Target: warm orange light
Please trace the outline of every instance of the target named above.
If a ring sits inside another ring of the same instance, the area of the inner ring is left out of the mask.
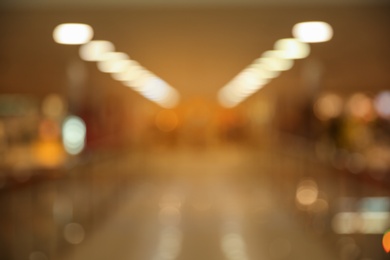
[[[318,197],[318,189],[317,185],[315,181],[310,179],[302,180],[298,187],[296,195],[296,199],[298,203],[304,206],[308,206],[311,205],[316,202],[316,201]]]
[[[383,247],[386,252],[386,253],[390,253],[390,230],[386,232],[383,237],[382,242]]]
[[[175,112],[171,110],[163,110],[157,114],[155,122],[156,126],[162,131],[167,132],[173,131],[177,126],[179,121],[178,122],[178,118]]]
[[[35,145],[33,150],[34,154],[34,158],[37,164],[40,166],[47,168],[55,168],[61,166],[65,161],[65,153],[60,143],[55,141],[40,141]]]
[[[361,119],[365,119],[368,120],[373,119],[374,115],[374,110],[372,102],[370,98],[366,95],[362,93],[357,93],[353,95],[352,95],[348,101],[347,105],[348,111],[353,117]]]
[[[316,102],[314,106],[314,112],[318,119],[323,120],[323,121],[338,117],[342,113],[343,107],[343,101],[341,97],[335,94],[328,94],[321,96]]]

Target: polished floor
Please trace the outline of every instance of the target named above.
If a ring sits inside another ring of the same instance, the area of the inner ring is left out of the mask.
[[[227,145],[213,148],[197,147],[156,148],[139,152],[128,152],[81,161],[68,169],[66,175],[12,190],[2,197],[3,208],[6,214],[2,217],[8,232],[4,259],[56,259],[71,260],[140,259],[165,260],[226,259],[230,260],[269,259],[387,259],[381,246],[381,235],[336,235],[332,227],[332,220],[337,212],[335,204],[341,197],[387,196],[389,192],[386,188],[374,186],[340,174],[322,164],[311,160],[311,156],[301,147],[295,151],[292,146],[268,147],[253,147],[238,145]],[[317,182],[322,205],[309,212],[300,208],[296,200],[296,190],[300,180],[309,178]]]

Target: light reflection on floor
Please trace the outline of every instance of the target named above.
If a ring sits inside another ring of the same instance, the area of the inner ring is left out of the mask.
[[[9,242],[13,249],[11,259],[24,259],[26,255],[31,260],[59,259],[70,260],[98,259],[136,259],[169,260],[222,259],[230,260],[277,259],[385,259],[381,231],[388,222],[388,213],[379,211],[387,208],[389,191],[345,176],[316,162],[310,161],[304,154],[290,153],[283,150],[237,146],[225,146],[211,149],[193,148],[162,148],[140,152],[125,153],[78,167],[67,179],[43,183],[28,189],[15,190],[11,194],[12,208],[15,219],[9,220],[16,236]],[[27,229],[36,227],[41,231],[28,237]],[[379,214],[383,218],[380,227],[377,221]],[[354,217],[354,223],[349,220],[350,215]]]
[[[327,246],[309,232],[305,232],[298,218],[283,205],[283,192],[273,187],[274,175],[266,165],[268,161],[259,154],[231,147],[223,150],[206,151],[196,150],[172,151],[161,151],[148,154],[145,172],[148,176],[147,180],[137,186],[136,190],[129,191],[128,199],[124,200],[124,204],[111,220],[107,222],[105,227],[95,233],[85,243],[68,255],[66,259],[107,259],[104,253],[113,241],[123,244],[127,240],[127,245],[121,249],[117,246],[114,259],[164,259],[168,260],[181,259],[219,259],[238,260],[261,259],[301,259],[309,257],[315,259],[336,259]],[[114,227],[119,223],[125,227],[114,232]]]

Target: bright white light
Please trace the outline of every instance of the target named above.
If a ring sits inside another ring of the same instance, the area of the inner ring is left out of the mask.
[[[246,69],[236,76],[235,78],[219,91],[218,95],[218,99],[220,104],[225,107],[233,107],[254,93],[259,90],[267,84],[269,80],[263,77],[261,73],[257,70],[251,67]]]
[[[62,133],[63,137],[63,142],[65,149],[69,154],[73,154],[74,155],[80,153],[83,149],[85,145],[86,130],[86,126],[84,122],[81,118],[74,116],[69,116],[69,117],[65,119],[63,126]]]
[[[252,91],[244,89],[242,89],[238,83],[232,82],[227,85],[219,91],[218,96],[219,101],[222,106],[227,107],[233,107],[239,104],[240,103],[250,95]]]
[[[56,42],[60,44],[64,44],[73,45],[83,44],[88,42],[92,39],[93,35],[93,31],[92,27],[86,24],[72,23],[66,23],[68,24],[63,24],[59,25],[54,29],[53,33],[53,37]]]
[[[280,71],[273,71],[268,69],[264,63],[263,64],[261,59],[256,59],[253,64],[250,65],[248,69],[253,70],[262,78],[267,79],[272,79],[277,77],[280,75]]]
[[[146,98],[152,101],[157,103],[161,106],[165,108],[172,108],[176,106],[179,100],[179,95],[175,89],[170,86],[164,81],[150,72],[140,66],[136,65],[133,69],[129,68],[123,75],[119,74],[112,74],[121,79],[125,80],[124,85],[129,87],[138,92]]]
[[[146,70],[143,70],[138,73],[137,74],[135,78],[127,84],[129,86],[135,90],[139,92],[141,92],[144,88],[148,81],[152,78],[156,77],[155,75],[150,72]]]
[[[376,98],[374,102],[375,108],[377,112],[381,117],[386,118],[390,118],[390,91],[383,91],[385,92],[381,92]]]
[[[107,41],[97,40],[99,41],[92,41],[85,44],[81,46],[79,50],[79,54],[82,59],[86,61],[100,61],[102,58],[103,54],[110,52],[114,52],[115,49],[113,44],[111,42]]]
[[[305,58],[309,55],[310,51],[310,46],[306,43],[305,43],[293,38],[287,38],[289,39],[284,39],[278,40],[275,44],[274,49],[280,51],[282,51],[281,56],[286,59],[300,59]]]
[[[97,65],[99,70],[106,73],[117,73],[125,71],[127,67],[130,63],[128,55],[124,53],[118,52],[109,52],[102,55],[100,60]]]
[[[113,73],[111,74],[114,79],[120,81],[127,82],[131,82],[135,80],[141,72],[145,71],[145,69],[139,65],[139,63],[133,60],[129,60],[128,64],[127,62],[127,67],[122,71],[115,73]]]
[[[303,42],[312,43],[323,42],[328,41],[332,38],[333,34],[333,30],[332,27],[328,24],[324,22],[314,21],[316,22],[305,22],[296,24],[293,28],[293,36]]]
[[[158,103],[163,107],[166,108],[171,108],[175,107],[178,103],[180,99],[180,97],[178,93],[175,89],[171,88],[168,94],[164,100]]]
[[[264,64],[264,65],[268,70],[273,71],[285,71],[291,69],[293,65],[293,61],[291,59],[287,59],[283,58],[283,51],[278,51],[272,50],[274,51],[266,51],[262,56],[262,57],[259,61]]]
[[[155,101],[162,101],[166,96],[169,90],[169,88],[167,84],[162,80],[156,77],[153,77],[147,80],[147,81],[140,91],[143,96],[150,100]]]
[[[266,81],[265,79],[261,78],[261,76],[254,71],[252,70],[245,70],[242,72],[236,77],[235,82],[236,82],[240,85],[241,85],[245,88],[252,88],[250,89],[256,88],[261,85],[263,85]]]
[[[341,212],[336,214],[333,218],[332,222],[332,226],[334,231],[339,234],[352,234],[356,233],[371,234],[383,234],[386,230],[388,228],[388,224],[390,220],[390,214],[387,212]]]
[[[225,107],[233,107],[239,103],[241,101],[234,100],[232,96],[227,92],[225,88],[222,88],[218,93],[218,99],[220,104]]]

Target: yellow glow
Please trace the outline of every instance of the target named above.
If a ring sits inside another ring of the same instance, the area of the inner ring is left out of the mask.
[[[115,49],[113,44],[109,41],[95,40],[96,41],[91,41],[81,46],[79,50],[79,54],[82,59],[86,61],[100,61],[105,53],[112,52],[114,52]]]
[[[65,161],[65,154],[63,148],[59,142],[53,141],[44,141],[37,143],[34,148],[34,156],[36,161],[40,166],[48,168],[55,168],[61,166]]]
[[[283,53],[284,55],[283,51],[278,51],[272,50],[274,51],[268,51],[264,53],[260,59],[259,58],[260,63],[264,64],[265,68],[269,70],[270,71],[285,71],[291,69],[293,65],[293,60],[284,58]]]
[[[65,24],[61,24],[56,27],[53,32],[53,37],[56,42],[60,44],[76,45],[83,44],[88,42],[92,39],[93,35],[93,31],[92,27],[86,24],[72,23],[69,23]]]
[[[316,21],[312,21],[314,22],[304,22],[296,24],[293,28],[293,36],[303,42],[311,43],[324,42],[328,41],[332,38],[333,34],[333,30],[332,28],[328,23]]]
[[[278,40],[275,44],[274,49],[278,51],[281,51],[280,54],[283,58],[288,59],[302,59],[307,57],[310,53],[310,46],[306,43],[305,43],[293,38],[287,38],[289,39],[284,39]]]
[[[104,53],[101,57],[100,61],[97,63],[99,71],[106,73],[118,73],[124,71],[130,63],[128,55],[124,53],[118,52],[107,52],[109,53]]]

